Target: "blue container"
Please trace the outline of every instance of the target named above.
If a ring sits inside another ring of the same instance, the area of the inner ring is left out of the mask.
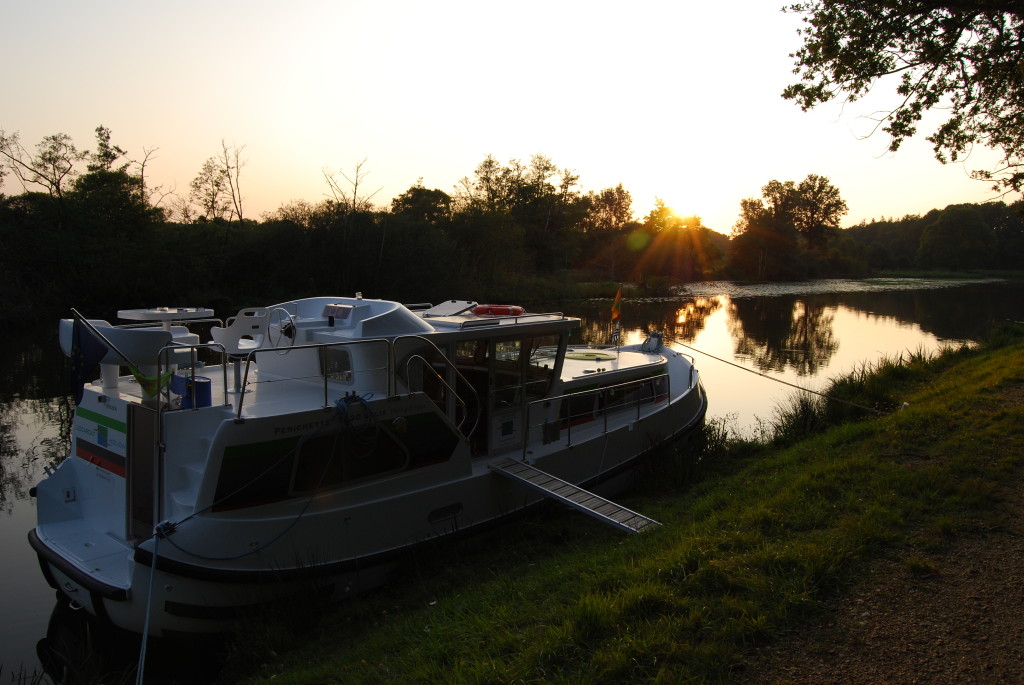
[[[208,407],[212,405],[212,386],[210,378],[201,376],[192,377],[175,374],[171,379],[171,390],[181,396],[180,408],[185,409]]]

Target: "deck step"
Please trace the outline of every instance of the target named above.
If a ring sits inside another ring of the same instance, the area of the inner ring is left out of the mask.
[[[501,475],[523,483],[547,496],[564,503],[608,524],[630,533],[638,533],[660,524],[656,521],[542,471],[526,463],[510,459],[506,459],[489,465],[490,469]]]
[[[205,474],[205,462],[197,460],[192,462],[185,463],[180,466],[181,473],[185,476],[188,488],[197,490]]]
[[[196,493],[194,489],[188,488],[173,490],[170,494],[170,500],[172,504],[172,511],[174,519],[178,520],[192,514],[195,510],[195,503]]]

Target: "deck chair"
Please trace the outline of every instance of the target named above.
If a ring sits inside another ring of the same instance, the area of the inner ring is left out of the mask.
[[[236,316],[228,319],[225,327],[211,327],[213,342],[221,344],[234,366],[234,392],[241,392],[241,361],[254,351],[263,347],[267,334],[267,325],[269,321],[269,310],[263,306],[241,309]]]

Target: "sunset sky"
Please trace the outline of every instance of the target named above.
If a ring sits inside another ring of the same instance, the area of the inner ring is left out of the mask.
[[[112,130],[112,141],[140,159],[144,148],[159,148],[146,170],[149,180],[184,195],[205,159],[219,152],[222,141],[244,148],[242,182],[246,214],[254,218],[292,200],[321,201],[328,192],[322,170],[349,172],[361,161],[374,202],[383,206],[422,177],[425,186],[450,192],[490,153],[501,163],[541,154],[578,173],[583,192],[622,184],[632,195],[637,219],[645,216],[659,197],[683,215],[698,215],[714,230],[730,233],[743,198],[758,196],[770,179],[799,181],[812,172],[830,178],[851,208],[842,225],[993,198],[989,184],[969,179],[968,170],[992,165],[994,154],[979,150],[965,166],[938,164],[922,132],[894,156],[885,152],[889,140],[881,133],[868,137],[873,113],[895,100],[891,89],[879,89],[870,100],[805,113],[778,95],[793,78],[791,53],[799,46],[799,17],[780,12],[781,1],[745,0],[730,3],[566,1],[534,2],[339,0],[177,2],[164,4],[118,0],[4,2],[6,66],[0,129],[18,133],[30,150],[45,135],[64,131],[82,148],[95,148],[94,128],[101,124]],[[8,179],[5,192],[20,192]]]

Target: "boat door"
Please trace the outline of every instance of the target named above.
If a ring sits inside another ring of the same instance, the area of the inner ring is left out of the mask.
[[[492,340],[489,373],[489,415],[490,419],[489,442],[490,453],[495,453],[521,447],[524,433],[525,413],[525,397],[522,378],[523,340],[519,339]]]
[[[156,488],[156,448],[157,412],[151,408],[129,403],[127,415],[128,419],[126,466],[125,472],[126,494],[126,539],[133,543],[137,543],[152,537],[156,518],[156,505],[154,496]]]
[[[559,366],[558,361],[564,353],[566,342],[564,336],[550,334],[521,336],[516,338],[491,340],[489,349],[488,440],[490,454],[515,449],[521,449],[529,433],[528,421],[532,422],[528,414],[529,403],[547,396]]]

